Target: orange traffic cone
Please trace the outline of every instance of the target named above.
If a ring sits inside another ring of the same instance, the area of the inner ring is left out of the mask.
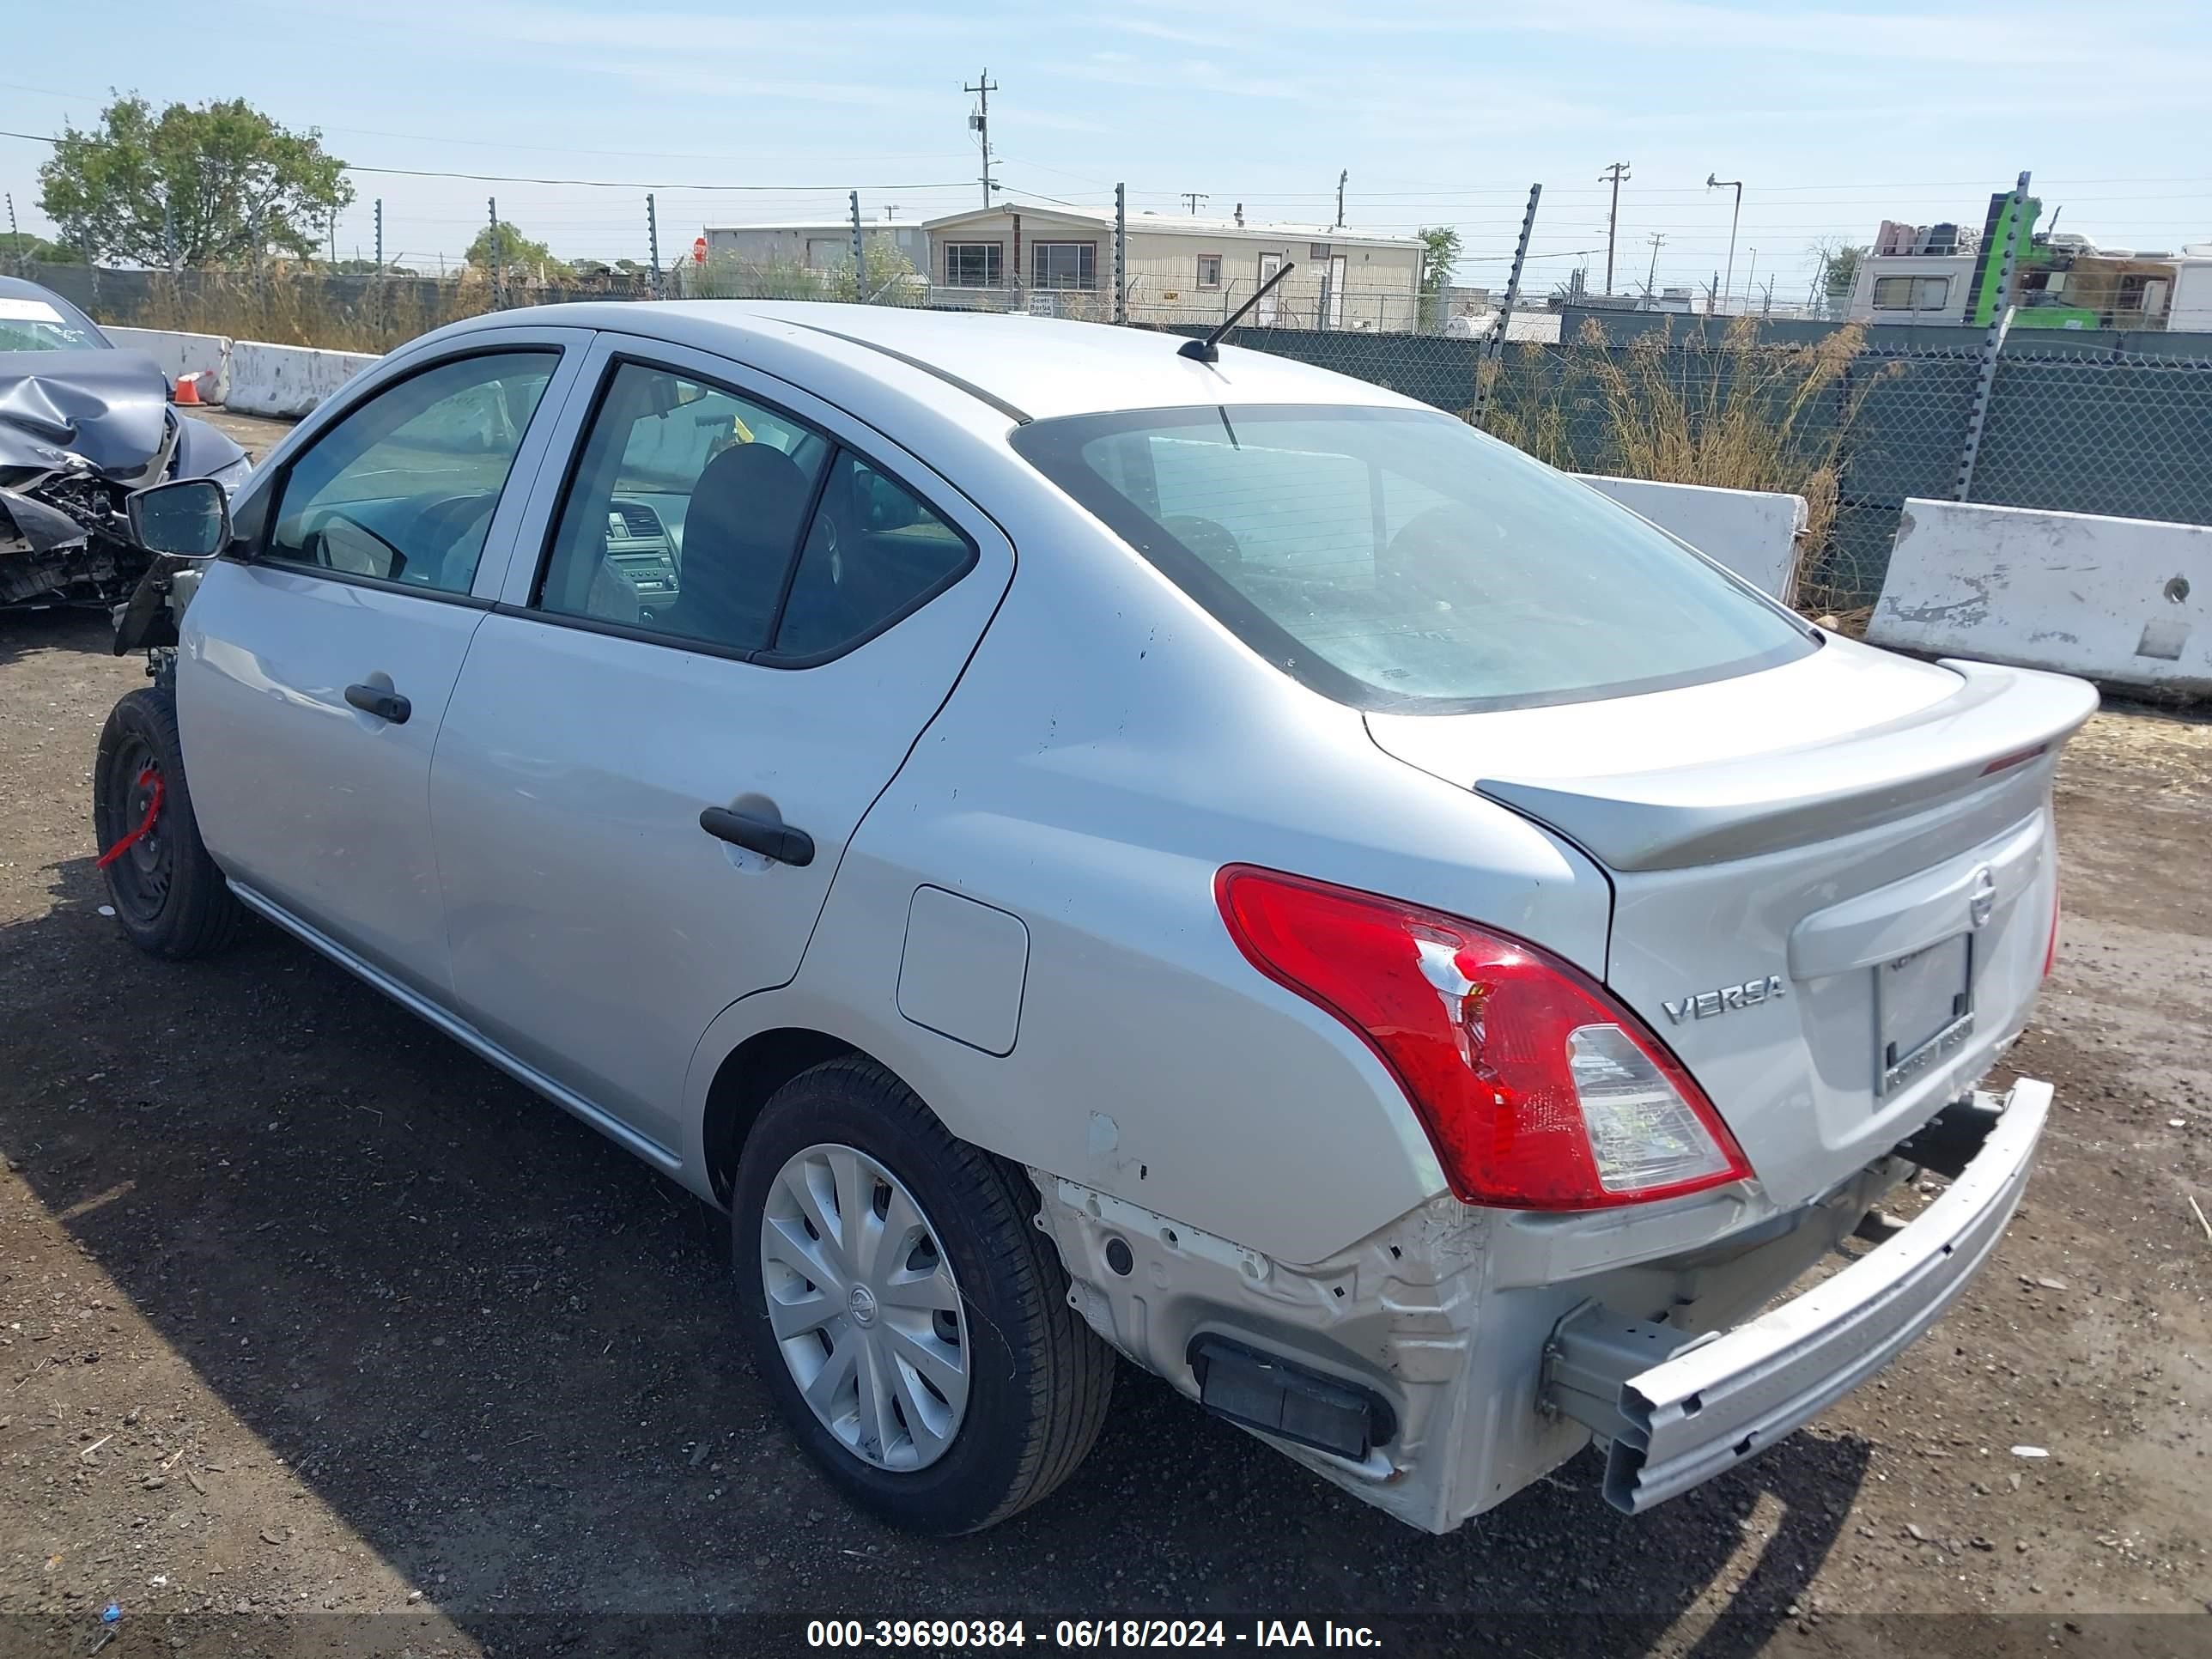
[[[204,402],[198,392],[197,383],[200,377],[200,372],[191,372],[179,376],[176,381],[172,400],[173,404],[182,406],[199,406]]]

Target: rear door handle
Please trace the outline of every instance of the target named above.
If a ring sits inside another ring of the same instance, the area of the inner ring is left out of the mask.
[[[405,724],[411,714],[411,704],[409,699],[397,692],[365,684],[352,684],[344,689],[345,702],[356,708],[394,725]]]
[[[769,820],[711,805],[701,811],[699,821],[703,830],[718,839],[758,853],[771,860],[799,867],[811,864],[816,854],[812,838],[804,831]]]

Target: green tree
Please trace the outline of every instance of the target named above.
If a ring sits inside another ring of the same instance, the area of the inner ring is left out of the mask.
[[[528,239],[510,222],[500,222],[497,227],[498,245],[497,262],[512,279],[542,276],[548,280],[565,280],[574,275],[567,263],[552,256],[546,243]],[[488,225],[471,242],[464,256],[468,264],[488,270],[494,266],[493,228]]]
[[[82,252],[61,243],[51,241],[28,232],[0,233],[0,270],[13,270],[26,264],[83,264]]]
[[[1845,246],[1832,251],[1826,259],[1824,274],[1824,290],[1831,299],[1846,298],[1854,288],[1857,275],[1869,249],[1863,246]]]
[[[1848,300],[1862,265],[1869,251],[1867,246],[1848,243],[1840,235],[1825,235],[1809,245],[1806,252],[1818,262],[1814,289],[1829,301],[1832,308]]]
[[[1422,292],[1431,296],[1443,294],[1449,285],[1456,261],[1462,249],[1460,232],[1454,227],[1422,228],[1418,233],[1425,248],[1423,267]]]
[[[173,102],[157,112],[145,98],[118,95],[90,131],[65,125],[51,159],[40,168],[41,206],[71,246],[89,246],[98,258],[162,267],[173,258],[188,267],[252,264],[273,251],[305,258],[318,248],[334,215],[355,198],[342,161],[324,150],[318,129],[290,131],[240,99],[192,106]]]

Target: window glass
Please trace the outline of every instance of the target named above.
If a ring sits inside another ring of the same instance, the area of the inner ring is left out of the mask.
[[[804,657],[835,651],[876,632],[956,579],[975,559],[973,544],[902,485],[853,454],[841,451],[831,469],[796,573],[775,644],[779,656]]]
[[[996,242],[984,243],[947,243],[945,252],[945,282],[948,286],[998,287],[1001,280],[1001,246]]]
[[[654,367],[626,362],[617,369],[595,415],[555,536],[536,604],[545,611],[647,629],[743,653],[767,646],[792,560],[831,445],[794,420],[718,386]]]
[[[1037,289],[1091,289],[1096,288],[1096,245],[1087,242],[1036,242],[1032,248],[1032,286]]]
[[[0,295],[0,351],[37,351],[106,349],[109,343],[82,314],[41,297]]]
[[[1942,310],[1947,302],[1950,278],[1943,276],[1898,276],[1876,278],[1873,285],[1872,303],[1875,309],[1917,311]]]
[[[1791,659],[1815,647],[1803,626],[1604,496],[1438,412],[1354,406],[1192,409],[1039,420],[1013,434],[1014,447],[1261,654],[1310,687],[1356,707],[1422,713],[1576,701],[1722,678]]]
[[[1197,260],[1197,286],[1202,289],[1218,289],[1221,284],[1221,272],[1222,260],[1220,255],[1199,255]]]
[[[558,352],[547,349],[477,356],[444,363],[386,389],[343,416],[291,465],[283,488],[264,558],[453,593],[469,592],[491,520],[525,432],[558,362]]]

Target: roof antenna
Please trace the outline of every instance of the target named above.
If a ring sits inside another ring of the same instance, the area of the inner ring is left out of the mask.
[[[1280,265],[1273,276],[1260,285],[1245,302],[1201,339],[1188,340],[1179,349],[1178,354],[1200,362],[1213,363],[1218,360],[1218,344],[1229,331],[1255,307],[1263,297],[1296,268],[1295,262],[1286,261]]]

